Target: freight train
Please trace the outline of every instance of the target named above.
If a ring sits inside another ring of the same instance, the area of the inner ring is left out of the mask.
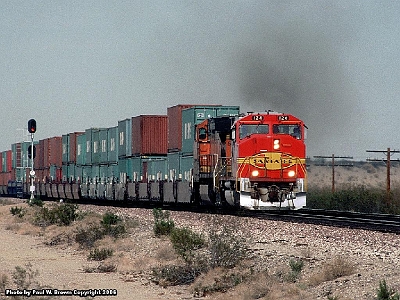
[[[252,209],[299,209],[306,206],[307,175],[306,168],[306,127],[303,121],[292,115],[267,111],[260,113],[241,113],[239,106],[207,105],[176,105],[167,109],[167,115],[141,115],[119,121],[117,126],[109,128],[92,128],[34,142],[35,152],[33,163],[35,173],[31,171],[32,161],[28,156],[28,148],[31,142],[12,143],[11,149],[1,152],[0,196],[34,197],[44,199],[98,200],[169,205],[208,205]]]

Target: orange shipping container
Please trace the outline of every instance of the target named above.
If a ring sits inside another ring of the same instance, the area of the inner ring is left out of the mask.
[[[132,155],[166,155],[168,146],[168,117],[165,115],[140,115],[132,118]]]

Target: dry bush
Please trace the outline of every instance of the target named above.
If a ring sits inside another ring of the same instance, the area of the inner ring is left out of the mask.
[[[0,292],[3,292],[4,291],[6,287],[9,282],[9,278],[6,274],[2,273],[0,276]]]
[[[217,267],[204,274],[201,275],[197,278],[192,286],[193,292],[197,297],[205,297],[215,293],[224,293],[244,282],[251,282],[250,278],[252,278],[252,271],[247,268],[245,269],[239,268],[229,269],[222,267]]]
[[[310,286],[316,286],[324,282],[334,280],[341,277],[346,276],[353,274],[357,270],[354,264],[342,257],[338,256],[323,265],[321,270],[310,277],[308,282]]]

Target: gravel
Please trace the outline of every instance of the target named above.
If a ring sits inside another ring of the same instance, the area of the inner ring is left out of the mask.
[[[400,236],[396,234],[309,224],[300,224],[287,222],[228,216],[202,214],[178,211],[171,211],[170,215],[176,226],[189,228],[197,232],[206,234],[211,227],[220,226],[228,226],[235,229],[237,235],[246,238],[254,260],[253,268],[260,271],[267,270],[271,274],[275,274],[292,259],[302,259],[305,263],[302,273],[300,299],[326,299],[330,295],[335,296],[339,299],[375,299],[380,280],[386,280],[387,284],[396,291],[400,291]],[[315,286],[312,285],[312,279],[319,275],[325,269],[327,264],[337,263],[341,261],[354,266],[353,274],[322,282]],[[151,229],[154,221],[151,209],[127,208],[113,208],[116,214],[126,217],[136,218],[140,223],[143,231]],[[90,210],[101,212],[109,210],[109,208],[90,206]]]

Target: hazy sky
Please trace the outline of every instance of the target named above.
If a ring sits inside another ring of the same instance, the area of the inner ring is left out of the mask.
[[[28,118],[36,118],[38,129],[35,140],[56,136],[93,127],[113,127],[119,120],[142,114],[165,114],[168,106],[185,103],[240,105],[243,112],[271,109],[294,114],[303,119],[308,126],[308,155],[345,155],[364,160],[368,155],[365,150],[400,149],[399,117],[400,107],[400,0],[323,1],[308,0],[294,1],[270,0],[205,1],[175,0],[163,1],[109,0],[49,1],[3,0],[0,4],[0,62],[1,128],[0,151],[9,150],[14,142],[21,141],[26,130]]]

